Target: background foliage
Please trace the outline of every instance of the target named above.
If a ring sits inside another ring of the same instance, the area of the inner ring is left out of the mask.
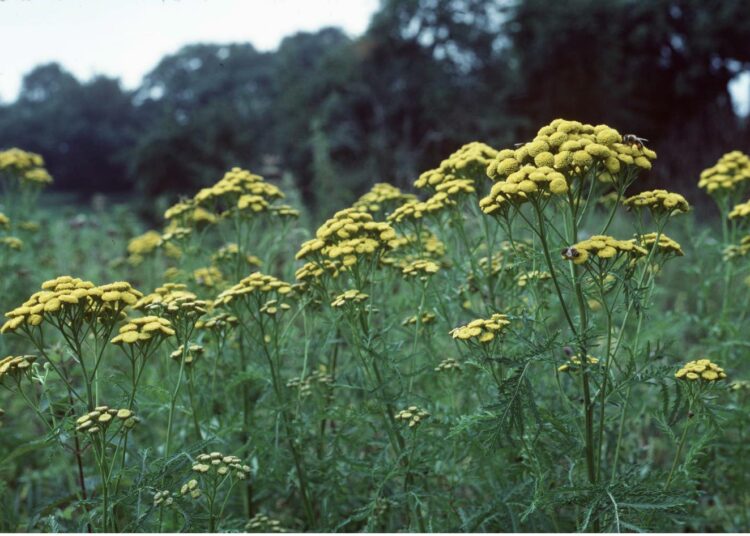
[[[750,146],[747,121],[735,117],[726,84],[750,64],[750,21],[743,1],[687,0],[641,2],[634,0],[548,2],[544,0],[488,1],[478,0],[384,0],[365,34],[354,39],[334,28],[289,36],[274,52],[259,52],[250,44],[188,46],[164,58],[133,91],[123,90],[118,80],[101,76],[82,83],[57,64],[39,66],[26,76],[18,101],[0,107],[0,147],[19,146],[44,155],[57,189],[85,193],[135,190],[142,193],[185,192],[210,183],[233,164],[260,170],[265,163],[290,172],[308,202],[314,203],[315,183],[336,185],[340,204],[381,179],[403,186],[468,141],[480,139],[496,147],[529,140],[538,126],[556,117],[573,117],[586,122],[604,122],[649,139],[661,159],[650,179],[662,185],[693,188],[693,176],[718,159],[728,145],[744,151]]]

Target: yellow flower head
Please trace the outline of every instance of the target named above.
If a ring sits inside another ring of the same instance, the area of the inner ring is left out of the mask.
[[[75,422],[75,431],[93,435],[98,433],[105,434],[112,424],[118,423],[122,426],[115,433],[127,431],[133,428],[140,420],[131,410],[124,408],[121,409],[111,408],[105,405],[98,406],[93,410],[79,417]]]
[[[235,167],[224,175],[217,183],[210,187],[200,190],[191,202],[200,207],[209,207],[213,209],[222,210],[222,217],[234,213],[238,213],[244,217],[252,217],[259,213],[267,213],[271,212],[272,203],[277,199],[281,199],[285,196],[277,187],[267,182],[260,176],[239,168]],[[286,216],[288,211],[284,211]]]
[[[32,327],[39,326],[45,318],[57,317],[69,320],[72,318],[93,321],[118,319],[126,308],[135,304],[142,294],[126,282],[116,282],[96,287],[92,282],[65,275],[45,282],[41,286],[42,290],[33,294],[25,303],[5,314],[9,319],[0,329],[0,333],[12,332],[21,327]],[[67,314],[70,310],[81,314]]]
[[[151,230],[130,240],[127,247],[127,250],[129,254],[128,261],[131,265],[136,266],[142,263],[145,256],[155,251],[162,243],[162,238],[161,234],[155,231]]]
[[[409,428],[415,428],[430,416],[430,413],[415,406],[411,406],[398,412],[394,417],[397,420],[408,424]]]
[[[182,359],[185,353],[184,362],[186,366],[191,366],[204,354],[205,350],[201,345],[190,343],[185,352],[185,345],[181,344],[177,349],[170,354],[170,358],[178,362],[179,363]]]
[[[248,532],[257,533],[283,533],[288,531],[281,524],[281,522],[261,513],[258,513],[249,520],[245,526],[245,530]]]
[[[581,264],[585,263],[590,259],[597,259],[606,261],[615,259],[622,255],[626,255],[634,259],[644,256],[649,252],[642,247],[629,240],[618,240],[610,236],[602,235],[595,235],[590,238],[582,241],[570,247],[563,250],[561,254],[564,259],[571,261],[575,264]]]
[[[693,381],[714,382],[728,378],[723,369],[708,359],[705,358],[697,360],[691,361],[687,363],[675,373],[675,378],[686,381]]]
[[[659,240],[657,252],[668,255],[684,256],[684,253],[679,243],[669,237],[662,232],[659,236]],[[648,250],[653,246],[656,241],[657,233],[653,232],[638,236],[633,239],[633,243],[639,245]]]
[[[698,186],[706,191],[710,195],[714,195],[746,188],[750,180],[750,157],[739,151],[734,151],[724,154],[715,165],[703,171],[700,176]]]
[[[594,126],[574,121],[558,119],[541,128],[534,139],[515,150],[507,149],[498,152],[495,158],[487,167],[487,175],[496,182],[489,195],[480,201],[480,206],[486,214],[500,214],[509,204],[514,205],[524,203],[531,196],[563,195],[567,193],[573,180],[585,176],[593,166],[597,166],[599,180],[611,181],[627,167],[649,169],[656,154],[633,136],[627,140],[614,129],[605,125]]]
[[[633,209],[647,208],[656,213],[674,214],[687,212],[690,208],[688,203],[682,195],[661,189],[645,191],[624,200],[623,203],[626,207]]]
[[[729,219],[742,219],[747,218],[750,213],[750,200],[746,201],[737,205],[732,209],[728,215]]]
[[[510,323],[506,314],[495,313],[488,319],[477,319],[470,322],[469,324],[455,328],[450,333],[453,338],[463,341],[485,344],[489,343],[502,334],[504,330]]]
[[[439,185],[457,180],[464,180],[471,189],[465,193],[473,193],[476,179],[486,177],[485,171],[490,162],[496,157],[497,151],[491,147],[481,142],[472,142],[463,146],[442,162],[438,168],[426,171],[415,181],[414,186],[419,189],[425,189],[439,191]]]
[[[0,384],[2,384],[5,378],[13,378],[17,380],[22,374],[31,369],[31,366],[37,358],[35,356],[27,355],[21,356],[8,356],[0,360]]]
[[[217,268],[213,266],[205,267],[199,268],[193,271],[193,278],[197,284],[209,288],[214,288],[222,285],[224,281],[222,272]]]
[[[52,178],[44,167],[44,161],[42,157],[35,153],[29,152],[16,148],[0,151],[0,174],[8,174],[18,180],[22,184],[26,184],[36,186],[44,186],[53,182]]]
[[[440,362],[440,364],[433,369],[437,372],[461,372],[461,367],[459,363],[456,359],[452,358],[447,358]]]
[[[196,459],[197,463],[193,465],[192,470],[200,475],[224,477],[226,475],[242,480],[246,479],[251,474],[251,468],[247,465],[242,464],[241,459],[236,456],[230,455],[225,455],[219,452],[213,452],[198,455]],[[186,495],[186,486],[188,491],[197,487],[197,482],[192,480],[185,486],[183,486],[181,493]]]
[[[414,195],[404,193],[398,188],[388,183],[377,183],[372,187],[370,191],[363,195],[354,203],[352,207],[364,212],[375,214],[388,209],[389,207],[396,206],[404,202],[416,199]]]
[[[170,321],[164,318],[156,316],[145,316],[131,319],[119,329],[119,334],[110,341],[114,344],[137,345],[149,344],[153,342],[159,342],[164,338],[175,335],[175,332]]]
[[[567,362],[557,368],[559,372],[564,372],[571,373],[576,371],[580,369],[582,364],[581,360],[580,355],[574,355],[569,358]],[[598,359],[590,355],[588,355],[586,360],[587,366],[597,365],[600,361]]]
[[[429,312],[423,312],[420,318],[420,325],[426,325],[434,323],[436,319],[436,314]],[[413,315],[404,319],[401,324],[404,326],[416,325],[418,320],[417,315]]]
[[[391,247],[396,237],[396,233],[388,223],[375,221],[371,214],[359,210],[355,208],[349,208],[338,212],[317,230],[316,237],[303,243],[295,258],[308,260],[320,265],[326,260],[342,263],[338,270],[348,269],[363,259],[368,259],[379,254],[384,250]]]
[[[406,264],[402,269],[402,274],[408,278],[417,277],[424,281],[430,276],[438,272],[440,268],[439,264],[429,259],[418,259]]]
[[[369,295],[361,292],[355,289],[350,289],[339,295],[330,303],[333,308],[341,308],[350,305],[355,305],[363,302],[369,298]]]
[[[292,292],[292,286],[288,283],[271,276],[262,274],[258,271],[244,278],[237,284],[219,294],[214,303],[216,307],[232,305],[237,301],[242,301],[252,299],[256,304],[259,307],[270,299],[274,299],[281,300]]]
[[[531,281],[543,281],[551,279],[551,274],[546,271],[533,270],[533,271],[521,273],[517,279],[517,285],[520,287],[525,287]]]
[[[0,237],[0,244],[12,250],[18,251],[23,248],[23,241],[16,237],[12,236],[6,236],[4,237]]]

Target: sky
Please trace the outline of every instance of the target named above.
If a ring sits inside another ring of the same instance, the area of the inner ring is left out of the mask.
[[[224,43],[235,42],[249,42],[261,50],[273,50],[284,37],[299,31],[313,31],[325,26],[337,26],[353,36],[363,33],[378,5],[378,0],[0,0],[0,102],[10,102],[16,98],[24,75],[38,64],[57,61],[82,81],[98,74],[119,77],[126,88],[136,87],[144,75],[153,68],[164,55],[175,52],[185,44],[200,42]]]

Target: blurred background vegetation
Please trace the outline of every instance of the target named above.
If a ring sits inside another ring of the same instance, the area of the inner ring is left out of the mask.
[[[258,52],[249,42],[229,45],[194,44],[164,58],[133,91],[125,91],[117,79],[101,76],[82,83],[58,64],[40,65],[27,74],[17,101],[0,106],[0,147],[16,146],[43,154],[55,179],[54,189],[79,195],[131,193],[144,200],[190,192],[215,181],[231,166],[245,167],[274,178],[284,174],[298,186],[308,206],[321,211],[342,206],[375,182],[387,181],[403,187],[469,140],[481,140],[499,148],[531,139],[537,126],[559,117],[610,124],[622,132],[647,137],[660,156],[648,182],[690,194],[700,171],[730,149],[750,150],[748,118],[736,115],[728,88],[730,81],[750,68],[750,16],[746,0],[569,0],[561,3],[544,0],[491,1],[481,0],[383,0],[364,35],[352,39],[335,27],[290,36],[273,52]]]

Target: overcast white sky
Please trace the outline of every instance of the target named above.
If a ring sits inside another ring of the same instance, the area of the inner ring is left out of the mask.
[[[363,33],[378,5],[378,0],[0,0],[0,103],[16,99],[23,75],[40,63],[57,61],[80,79],[88,79],[96,73],[119,77],[127,88],[136,87],[143,75],[153,68],[164,55],[175,51],[185,44],[199,42],[227,43],[232,42],[250,42],[260,50],[275,49],[283,37],[298,31],[316,30],[325,26],[339,26],[352,36]]]

